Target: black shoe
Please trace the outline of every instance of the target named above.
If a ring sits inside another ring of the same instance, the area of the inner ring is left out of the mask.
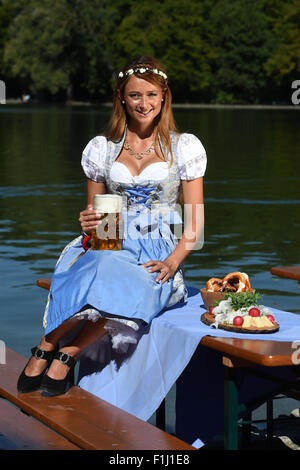
[[[41,385],[41,389],[43,390],[42,395],[45,396],[55,396],[63,394],[67,392],[74,384],[74,368],[76,364],[77,360],[65,352],[58,351],[55,355],[53,359],[57,359],[63,364],[67,365],[70,369],[67,374],[65,378],[60,380],[54,379],[48,376],[49,375],[44,375]]]
[[[56,350],[52,351],[46,351],[36,346],[30,350],[33,356],[38,360],[42,359],[47,360],[47,365],[46,363],[45,368],[42,373],[36,376],[28,376],[25,374],[25,370],[29,362],[29,360],[18,379],[17,385],[17,389],[19,393],[27,393],[35,391],[39,389],[44,375],[47,369],[51,363]]]

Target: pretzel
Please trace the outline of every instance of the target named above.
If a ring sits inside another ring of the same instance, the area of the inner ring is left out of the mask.
[[[229,282],[225,282],[225,284],[223,281],[222,288],[222,292],[235,292],[233,293],[237,292],[237,289],[235,284],[230,284]]]
[[[216,278],[212,278],[207,281],[206,286],[207,291],[212,292],[218,292],[222,290],[223,283],[222,279]]]
[[[228,291],[229,291],[229,289],[234,292],[248,292],[252,291],[248,275],[245,273],[238,272],[229,273],[229,274],[223,278],[223,290]]]

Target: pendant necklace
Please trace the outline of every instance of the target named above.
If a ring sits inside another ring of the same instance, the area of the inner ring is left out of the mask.
[[[148,155],[154,150],[154,143],[152,142],[149,148],[144,152],[139,153],[134,151],[130,146],[127,140],[126,139],[123,148],[126,150],[128,150],[129,154],[133,156],[137,159],[139,160]]]

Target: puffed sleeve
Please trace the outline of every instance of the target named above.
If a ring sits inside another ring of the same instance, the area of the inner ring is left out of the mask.
[[[83,150],[81,164],[86,177],[96,182],[105,182],[105,175],[104,171],[105,161],[107,146],[107,139],[103,136],[97,136],[91,139]]]
[[[180,176],[182,180],[192,180],[203,176],[205,173],[207,161],[206,152],[200,140],[193,134],[184,133],[180,135],[178,142],[178,161]]]

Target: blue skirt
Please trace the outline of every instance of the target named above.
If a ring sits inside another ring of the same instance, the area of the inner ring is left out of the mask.
[[[78,237],[66,247],[57,263],[55,271],[52,279],[44,323],[46,335],[57,328],[60,324],[73,316],[91,308],[101,313],[101,316],[141,320],[148,323],[165,308],[178,302],[186,300],[186,290],[183,279],[182,269],[179,269],[174,278],[169,280],[163,284],[155,281],[160,272],[149,273],[147,268],[141,266],[149,260],[165,260],[172,252],[176,245],[172,232],[164,227],[164,230],[157,229],[156,237],[152,232],[142,235],[140,224],[135,224],[136,230],[132,231],[123,241],[123,249],[119,251],[95,251],[88,249],[83,255],[82,237]]]

